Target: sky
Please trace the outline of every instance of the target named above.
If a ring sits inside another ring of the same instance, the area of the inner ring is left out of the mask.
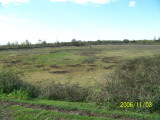
[[[120,40],[127,39],[131,40],[146,39],[151,39],[160,37],[160,0],[0,0],[0,44],[6,44],[9,42],[13,42],[17,41],[20,43],[28,39],[32,43],[38,43],[38,39],[47,41],[49,43],[58,42],[67,42],[73,39],[85,41],[106,40]]]

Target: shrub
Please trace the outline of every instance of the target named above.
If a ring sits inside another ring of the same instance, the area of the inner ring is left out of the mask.
[[[48,99],[55,100],[63,100],[75,102],[81,102],[86,100],[89,95],[89,90],[88,88],[84,88],[80,86],[78,85],[80,84],[73,84],[69,83],[69,82],[65,84],[59,83],[58,83],[52,82],[54,83],[50,83],[52,84],[46,88],[45,89],[42,94],[42,96]]]
[[[34,98],[39,96],[40,92],[39,88],[25,82],[21,80],[21,78],[23,75],[23,74],[12,69],[8,69],[4,68],[0,70],[0,93],[4,93],[8,94],[16,90],[27,91],[29,96],[30,97]]]
[[[152,105],[154,105],[150,108],[135,108],[141,110],[147,109],[151,112],[157,111],[160,110],[160,56],[156,55],[152,57],[141,57],[130,60],[125,61],[120,65],[107,82],[103,90],[104,91],[106,92],[107,91],[109,102],[111,102],[119,107],[120,106],[120,102],[152,102]]]
[[[0,89],[2,93],[10,93],[15,89],[16,90],[20,89],[21,85],[22,85],[22,81],[20,80],[20,76],[18,75],[21,75],[11,69],[1,69],[0,72]]]

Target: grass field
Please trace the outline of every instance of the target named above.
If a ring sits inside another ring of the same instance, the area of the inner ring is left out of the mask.
[[[53,81],[56,83],[77,83],[84,87],[92,87],[91,91],[92,90],[99,91],[96,86],[100,86],[105,84],[107,79],[111,73],[113,73],[117,66],[127,59],[132,59],[141,56],[152,56],[160,53],[160,46],[156,45],[108,45],[104,46],[96,46],[74,47],[65,47],[43,48],[27,49],[5,50],[0,51],[0,68],[12,68],[17,71],[23,73],[24,75],[21,79],[33,85],[38,86],[42,89],[50,85]],[[135,120],[160,120],[159,112],[151,113],[148,112],[147,109],[139,113],[137,112],[142,109],[127,111],[131,109],[125,108],[121,108],[114,110],[109,108],[109,104],[98,104],[95,102],[90,102],[86,103],[80,102],[74,102],[60,101],[40,99],[41,98],[33,99],[28,98],[28,92],[19,90],[10,92],[12,93],[6,94],[0,91],[0,120],[39,120],[71,120],[69,119],[78,120],[104,120],[108,119]],[[73,88],[69,86],[65,88],[62,84],[61,86],[63,89],[58,89],[57,92],[64,93],[60,90],[81,90],[78,88]],[[6,78],[12,82],[12,79],[17,79],[13,77],[6,77],[7,73],[3,72],[0,76],[4,77],[0,80],[5,84],[2,79]],[[152,62],[158,63],[154,58]],[[129,67],[133,65],[134,61],[132,64],[128,64]],[[83,93],[83,91],[79,91],[76,93]],[[101,98],[105,97],[102,93]],[[67,93],[75,93],[70,91]],[[157,91],[157,96],[160,91]],[[139,67],[140,72],[141,71],[141,67]],[[56,90],[56,89],[51,89],[52,91]],[[142,59],[145,61],[148,59]],[[159,90],[157,87],[155,90]],[[157,68],[153,70],[160,69]],[[71,100],[74,98],[74,94],[73,97]],[[57,87],[56,85],[53,87]],[[71,95],[67,95],[70,97]]]
[[[0,66],[11,67],[15,68],[20,71],[23,71],[25,76],[23,80],[27,81],[35,85],[41,86],[42,88],[46,86],[52,82],[52,81],[64,83],[69,81],[72,83],[78,83],[83,86],[92,86],[96,84],[103,84],[106,78],[107,74],[109,74],[122,60],[127,59],[131,59],[135,57],[142,56],[150,56],[155,54],[160,53],[160,46],[152,45],[108,45],[108,46],[76,47],[66,47],[46,48],[26,49],[10,50],[6,50],[0,51]]]

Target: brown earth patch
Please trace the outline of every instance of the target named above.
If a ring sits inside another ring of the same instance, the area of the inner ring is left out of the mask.
[[[23,63],[23,65],[31,65],[31,63]]]
[[[17,61],[11,61],[12,64],[16,64],[22,62],[19,60],[15,60]]]
[[[94,68],[91,68],[87,69],[87,71],[92,71],[96,69]]]
[[[67,67],[81,67],[83,65],[77,64],[73,65],[67,65]]]
[[[8,67],[12,67],[12,65],[10,64],[8,64],[4,66]]]
[[[58,51],[52,51],[49,53],[56,53],[60,51]]]
[[[65,74],[70,72],[68,71],[53,71],[49,73],[58,74]]]
[[[35,67],[39,68],[44,67],[44,65],[36,65]]]
[[[88,65],[91,67],[97,67],[97,65]]]
[[[49,71],[51,69],[43,69],[43,71]]]
[[[117,65],[109,65],[111,66],[104,67],[104,69],[111,69]]]
[[[72,60],[70,59],[62,59],[65,60]]]
[[[54,65],[50,65],[51,68],[56,68],[57,69],[62,67],[55,65]]]

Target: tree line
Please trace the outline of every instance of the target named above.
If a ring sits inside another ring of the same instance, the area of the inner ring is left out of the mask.
[[[38,43],[34,44],[33,44],[28,40],[23,41],[25,42],[19,43],[17,42],[19,41],[12,42],[14,43],[8,42],[6,45],[0,46],[0,50],[7,49],[16,49],[31,48],[35,48],[48,47],[52,47],[69,46],[80,46],[97,45],[160,45],[160,38],[156,39],[150,40],[132,40],[124,39],[123,41],[119,40],[105,40],[89,41],[84,41],[73,39],[72,38],[71,42],[62,42],[48,43],[45,41],[39,40]]]

